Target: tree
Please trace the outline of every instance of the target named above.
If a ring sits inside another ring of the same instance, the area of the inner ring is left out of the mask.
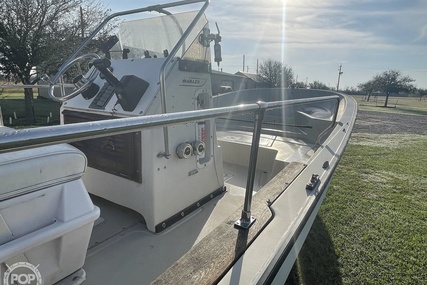
[[[269,59],[260,64],[259,69],[259,74],[265,83],[266,83],[272,87],[283,87],[287,88],[291,86],[293,81],[293,72],[292,68],[278,61],[273,60]]]
[[[417,90],[417,94],[418,93],[420,97],[420,101],[421,101],[423,97],[427,95],[427,89],[418,88]]]
[[[367,101],[371,100],[370,99],[371,94],[376,90],[376,88],[374,80],[369,80],[368,82],[362,83],[358,85],[359,90],[365,93],[366,93],[367,97]]]
[[[315,89],[330,90],[330,88],[325,84],[318,81],[312,81],[314,82],[310,83],[309,84],[310,89]]]
[[[106,16],[107,12],[99,3],[83,0],[42,0],[38,1],[28,0],[3,0],[0,6],[0,69],[8,78],[17,77],[24,85],[31,85],[36,83],[39,77],[35,73],[42,71],[50,73],[55,70],[77,44],[81,43],[81,33],[82,27],[89,28],[88,21],[80,24],[80,5],[85,5],[85,11],[90,14],[91,19],[98,17],[102,18]],[[35,122],[35,117],[33,105],[33,92],[31,88],[25,88],[25,111],[27,119],[31,122]]]
[[[401,72],[397,70],[389,70],[375,76],[372,80],[376,90],[382,92],[386,93],[386,99],[383,107],[387,107],[388,103],[389,95],[393,93],[406,92],[410,92],[414,90],[415,86],[413,83],[415,80],[408,76],[403,76]]]

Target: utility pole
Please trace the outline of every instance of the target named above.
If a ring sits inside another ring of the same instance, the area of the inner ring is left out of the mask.
[[[81,37],[84,38],[84,23],[83,10],[81,5],[80,7],[80,17],[81,33]]]
[[[249,66],[247,66],[246,71],[248,74],[249,70]]]
[[[338,71],[339,71],[338,74],[337,90],[338,92],[339,90],[339,88],[340,78],[343,73],[342,70],[342,64],[340,64]]]
[[[243,55],[243,66],[242,71],[245,72],[245,55]]]
[[[258,75],[259,64],[259,60],[257,58],[257,62],[256,73]]]

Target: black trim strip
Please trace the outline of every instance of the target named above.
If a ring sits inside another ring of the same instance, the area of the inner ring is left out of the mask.
[[[209,194],[204,197],[181,211],[173,215],[167,219],[160,223],[155,226],[155,233],[159,233],[167,228],[185,217],[189,214],[208,202],[214,198],[220,195],[226,191],[226,187],[224,186],[223,186]]]

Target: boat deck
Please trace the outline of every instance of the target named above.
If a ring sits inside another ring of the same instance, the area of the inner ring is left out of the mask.
[[[226,182],[227,191],[212,200],[169,228],[159,234],[155,234],[147,230],[142,216],[131,210],[92,195],[93,202],[101,209],[101,216],[95,223],[84,268],[87,274],[87,280],[85,284],[119,284],[123,282],[123,276],[126,276],[127,283],[136,284],[149,283],[154,280],[192,248],[213,231],[221,227],[230,228],[231,232],[239,232],[229,225],[230,216],[239,215],[243,203],[245,190],[247,170],[243,165],[246,161],[241,161],[235,158],[248,159],[244,152],[249,151],[251,138],[248,134],[241,132],[218,133],[218,140],[223,152],[234,152],[237,156],[224,155],[224,178]],[[259,163],[261,169],[257,170],[254,192],[258,192],[267,182],[287,165],[295,161],[299,161],[298,166],[309,159],[312,149],[301,141],[262,135]],[[257,214],[264,217],[264,221],[258,220],[259,226],[268,221],[271,217],[265,202],[267,199],[274,199],[274,194],[267,194],[271,196],[261,198],[264,214]],[[270,159],[269,173],[267,163],[262,160]],[[226,242],[218,240],[219,245]],[[237,243],[233,239],[232,244]],[[221,272],[226,268],[220,268]]]
[[[242,197],[231,196],[224,199],[224,195],[213,200],[201,207],[186,218],[158,235],[148,231],[141,216],[132,211],[97,197],[93,197],[94,203],[101,208],[101,216],[103,221],[94,227],[87,258],[84,268],[87,274],[87,284],[122,284],[125,275],[128,283],[133,284],[144,284],[140,282],[152,281],[188,251],[196,244],[223,219],[239,206]]]

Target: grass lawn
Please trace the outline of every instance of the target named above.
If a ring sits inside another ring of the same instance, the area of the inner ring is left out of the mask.
[[[427,99],[422,99],[421,101],[419,97],[389,97],[388,107],[386,108],[383,107],[385,99],[385,96],[379,96],[375,98],[371,95],[370,101],[366,101],[364,96],[358,95],[353,96],[356,100],[358,104],[359,110],[371,111],[380,112],[389,112],[403,114],[420,115],[427,116]]]
[[[336,171],[328,193],[286,284],[329,284],[427,284],[427,136],[411,134],[380,134],[354,133]],[[399,101],[395,108],[381,108],[358,99],[359,109],[417,115],[427,115],[427,102],[421,102],[416,98],[393,98],[389,102]]]
[[[298,259],[297,265],[298,271],[293,271],[295,284],[427,284],[427,170],[427,136],[401,135],[394,136],[395,144],[384,147],[381,142],[388,142],[391,135],[375,135],[374,143],[366,140],[366,134],[354,134],[336,172],[323,205]]]
[[[36,118],[36,125],[28,123],[25,117],[25,112],[24,95],[23,89],[5,89],[0,94],[0,105],[3,116],[4,125],[10,127],[15,128],[52,125],[59,124],[59,112],[60,104],[44,98],[37,98],[38,93],[36,88],[34,88],[34,107]]]

